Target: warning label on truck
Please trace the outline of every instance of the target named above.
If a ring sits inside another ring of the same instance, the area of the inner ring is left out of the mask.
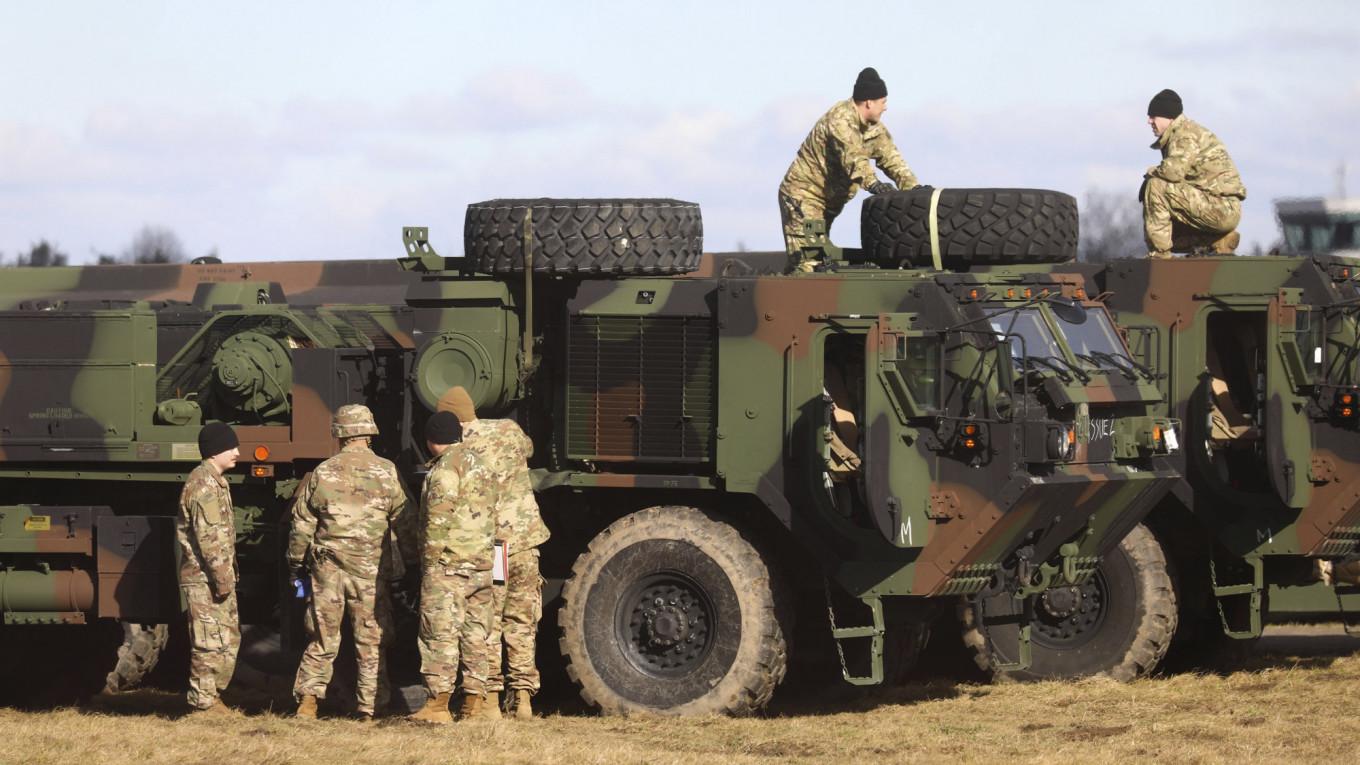
[[[50,521],[52,517],[45,515],[33,515],[24,520],[24,531],[33,532],[42,532],[49,531],[51,527]]]

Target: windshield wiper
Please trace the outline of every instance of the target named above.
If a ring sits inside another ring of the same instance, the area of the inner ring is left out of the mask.
[[[1051,355],[1043,358],[1052,360],[1060,363],[1065,367],[1071,370],[1076,377],[1084,384],[1089,383],[1091,379],[1090,375],[1085,372],[1078,366],[1059,356]]]
[[[1053,362],[1053,357],[1025,356],[1021,358],[1023,363],[1027,365],[1031,363],[1042,366],[1052,371],[1065,383],[1070,382],[1072,378],[1064,369]]]
[[[1108,361],[1127,373],[1135,373],[1140,374],[1149,381],[1155,380],[1155,375],[1149,368],[1130,358],[1121,356],[1098,350],[1092,350],[1091,355],[1095,357],[1107,359]]]

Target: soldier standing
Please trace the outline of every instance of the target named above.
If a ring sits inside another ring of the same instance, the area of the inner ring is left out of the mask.
[[[385,675],[385,644],[390,639],[392,618],[387,583],[378,581],[380,574],[389,578],[401,575],[400,566],[384,561],[384,553],[393,537],[403,560],[413,560],[416,553],[416,521],[394,464],[370,451],[370,437],[379,433],[369,409],[362,405],[344,405],[335,412],[332,432],[341,442],[341,452],[320,464],[303,485],[292,507],[293,524],[288,550],[288,563],[295,579],[310,574],[312,586],[310,609],[312,635],[301,660],[294,687],[298,717],[315,718],[318,699],[324,698],[340,643],[342,621],[347,612],[350,616],[358,664],[356,691],[358,714],[370,720],[374,715],[380,675]]]
[[[491,572],[497,486],[492,473],[477,453],[461,447],[462,429],[457,417],[447,412],[436,412],[427,422],[425,430],[427,445],[435,457],[423,487],[422,502],[425,537],[420,605],[420,634],[421,669],[431,701],[413,715],[414,719],[443,723],[452,722],[449,706],[458,671],[462,670],[464,699],[459,716],[464,719],[491,717],[494,711],[484,703],[489,664],[488,629],[492,605]]]
[[[805,219],[823,219],[828,233],[832,223],[861,187],[874,194],[894,191],[893,184],[877,179],[871,160],[903,191],[918,186],[917,180],[895,145],[887,129],[879,120],[886,110],[887,94],[886,85],[874,68],[865,68],[859,73],[850,99],[836,104],[819,119],[799,149],[780,186],[778,195],[784,236],[792,270],[810,272],[815,264],[803,254],[802,248],[812,242],[802,229]]]
[[[179,584],[188,608],[190,653],[190,673],[187,702],[194,711],[226,712],[218,694],[230,683],[240,642],[239,620],[235,588],[237,577],[235,554],[234,510],[225,471],[235,467],[239,454],[239,440],[229,425],[215,422],[202,427],[198,435],[199,453],[204,459],[190,474],[181,492],[176,527],[181,557]]]
[[[535,665],[536,633],[542,614],[542,580],[538,547],[548,540],[549,532],[543,521],[534,495],[527,462],[533,453],[533,443],[514,421],[505,419],[478,419],[470,396],[463,387],[457,385],[440,398],[437,409],[454,413],[463,425],[463,447],[478,452],[486,459],[501,486],[497,510],[497,538],[508,551],[504,585],[493,586],[494,599],[489,648],[494,667],[488,686],[490,700],[498,703],[498,695],[508,687],[514,694],[516,718],[532,719],[531,697],[540,689],[540,675]],[[502,640],[504,644],[506,672],[501,665]]]
[[[1235,229],[1240,220],[1242,202],[1246,197],[1246,189],[1228,152],[1216,135],[1183,115],[1182,99],[1172,90],[1164,89],[1153,97],[1148,107],[1148,123],[1156,137],[1151,147],[1160,150],[1163,160],[1146,172],[1140,198],[1144,206],[1145,237],[1151,258],[1170,258],[1172,252],[1190,252],[1204,250],[1219,254],[1232,254],[1241,239]]]

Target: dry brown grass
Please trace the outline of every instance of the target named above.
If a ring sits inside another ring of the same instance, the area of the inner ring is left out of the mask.
[[[179,698],[165,692],[138,692],[77,709],[30,712],[0,709],[0,761],[34,763],[257,763],[356,762],[713,763],[956,761],[1052,762],[1057,760],[1112,762],[1354,761],[1360,726],[1356,697],[1360,690],[1360,640],[1339,638],[1333,628],[1331,637],[1312,631],[1291,641],[1270,638],[1235,671],[1144,680],[1125,685],[1099,680],[1067,684],[956,685],[939,679],[904,687],[863,692],[842,688],[781,699],[767,718],[627,719],[554,715],[534,722],[461,723],[442,728],[392,719],[371,726],[339,719],[304,722],[266,713],[210,719],[181,717]]]

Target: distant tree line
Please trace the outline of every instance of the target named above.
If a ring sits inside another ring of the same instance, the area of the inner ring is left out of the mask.
[[[99,265],[134,264],[169,264],[186,262],[191,259],[177,234],[168,227],[145,225],[134,236],[130,244],[119,253],[97,253],[94,262]],[[43,239],[32,245],[27,252],[19,252],[12,260],[0,252],[0,266],[54,267],[71,265],[69,254],[61,250],[58,244]],[[213,248],[206,255],[216,257],[218,252]]]

